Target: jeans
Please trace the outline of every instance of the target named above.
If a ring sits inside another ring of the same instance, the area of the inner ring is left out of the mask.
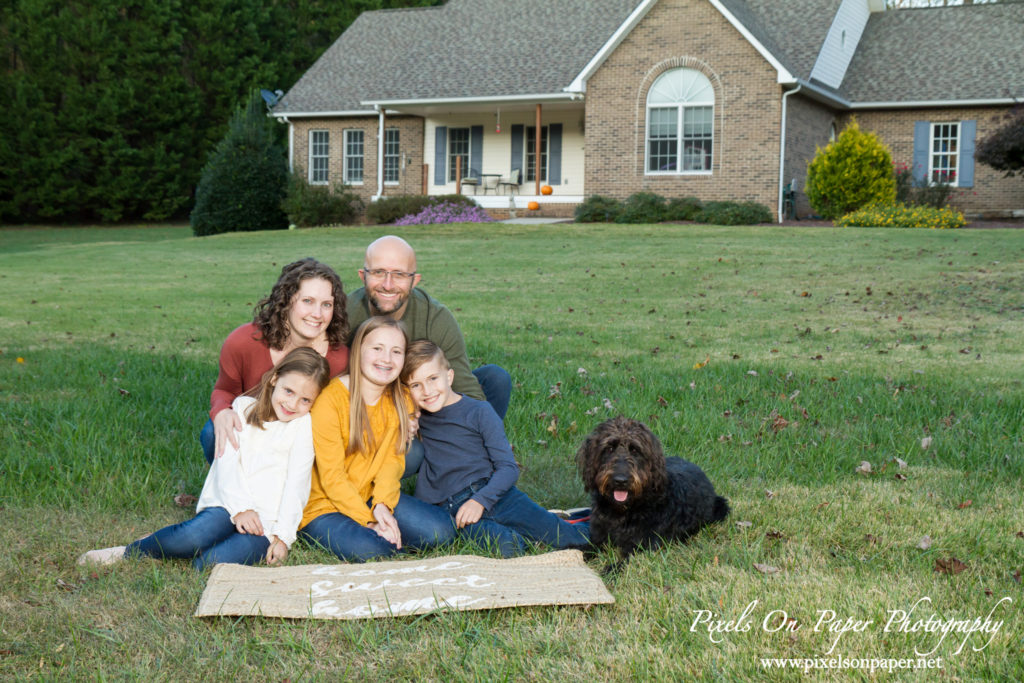
[[[334,512],[318,516],[300,530],[299,535],[327,549],[343,561],[361,562],[398,553],[398,548],[378,535],[375,531],[364,526],[342,513]],[[419,550],[451,542],[455,536],[455,529],[450,518],[439,508],[402,493],[394,511],[401,535],[402,550]]]
[[[490,363],[476,368],[472,372],[480,384],[486,399],[492,406],[500,418],[504,420],[510,402],[512,387],[511,376],[504,368]]]
[[[214,459],[215,439],[215,431],[212,419],[208,419],[201,431],[199,435],[199,440],[207,463],[212,465]]]
[[[508,372],[502,367],[488,364],[472,370],[484,392],[486,400],[491,404],[500,418],[504,419],[509,406],[512,388],[511,378]],[[215,440],[215,433],[212,419],[208,419],[198,436],[207,463],[212,464],[214,458]],[[422,444],[415,439],[406,456],[406,469],[403,478],[415,475],[418,471],[423,459],[423,451]]]
[[[220,507],[204,508],[193,519],[165,527],[142,539],[135,541],[126,547],[125,556],[142,555],[158,558],[173,558],[192,559],[193,568],[200,570],[217,563],[256,564],[265,558],[270,542],[265,536],[239,533],[226,510]]]
[[[484,548],[495,547],[505,559],[523,554],[526,541],[541,542],[559,549],[580,547],[589,545],[589,523],[570,524],[541,507],[516,487],[512,488],[500,497],[491,510],[485,510],[479,521],[458,531]],[[461,506],[488,482],[483,478],[439,504],[453,519]]]

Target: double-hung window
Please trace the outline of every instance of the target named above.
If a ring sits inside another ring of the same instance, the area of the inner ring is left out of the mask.
[[[396,184],[399,182],[400,161],[399,148],[400,133],[398,128],[389,128],[385,130],[384,151],[384,182]]]
[[[364,131],[354,129],[344,130],[344,175],[346,184],[362,184],[364,167]]]
[[[931,139],[929,160],[929,180],[933,183],[956,185],[958,176],[960,152],[959,148],[960,126],[958,122],[949,123],[932,123],[931,128]]]
[[[645,166],[647,174],[687,174],[710,173],[712,169],[714,134],[714,89],[709,79],[698,71],[686,68],[668,70],[657,78],[650,88],[647,99],[646,158]]]
[[[461,175],[464,179],[470,175],[470,128],[450,128],[448,136],[448,157],[449,181],[455,182],[456,178],[456,173],[457,161],[461,158]]]
[[[536,181],[536,127],[527,127],[525,130],[526,135],[525,146],[525,155],[526,181]],[[540,180],[543,182],[547,181],[548,175],[548,137],[549,130],[547,126],[542,126],[541,131],[541,151]]]
[[[312,184],[327,184],[329,179],[328,175],[329,153],[329,132],[325,130],[311,130],[310,134],[309,147],[308,182]]]

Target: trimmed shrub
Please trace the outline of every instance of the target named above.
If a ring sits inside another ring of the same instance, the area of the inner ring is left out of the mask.
[[[707,202],[695,216],[693,220],[702,223],[725,225],[748,225],[773,222],[773,217],[771,211],[763,205],[750,201],[741,203],[725,201]]]
[[[455,202],[447,201],[429,205],[416,214],[412,214],[396,220],[394,224],[400,226],[451,223],[478,223],[493,222],[493,218],[482,208],[473,203],[468,205],[460,201]]]
[[[628,223],[632,224],[649,223],[658,223],[666,219],[667,209],[665,198],[652,192],[638,192],[630,196],[622,205],[621,211],[614,219],[616,223]]]
[[[889,150],[874,133],[861,131],[855,119],[842,132],[834,142],[828,144],[824,149],[818,148],[816,155],[808,166],[806,192],[811,205],[817,213],[826,218],[833,219],[872,203],[890,204],[895,201],[896,183],[893,176],[891,154]]]
[[[694,220],[704,206],[701,201],[693,197],[683,197],[670,199],[667,206],[665,220],[679,221],[690,220]]]
[[[619,200],[598,195],[592,195],[575,208],[575,221],[580,223],[593,222],[615,222],[617,217],[623,208],[623,204]]]
[[[289,180],[288,192],[281,205],[291,224],[305,227],[326,226],[352,223],[363,208],[363,202],[348,186],[338,185],[331,188],[325,185],[310,185],[303,176],[294,173]]]
[[[942,208],[947,204],[953,193],[954,189],[951,184],[921,182],[914,179],[910,167],[904,163],[894,165],[895,191],[895,203],[900,204],[928,206],[935,208]]]
[[[230,121],[228,132],[217,146],[203,170],[196,192],[196,202],[190,217],[194,235],[201,236],[234,231],[249,231],[287,228],[288,220],[281,206],[289,182],[285,150],[277,143],[270,127],[274,125],[266,115],[264,103],[258,91],[253,91],[246,105],[237,110]]]
[[[835,225],[841,227],[884,227],[907,228],[950,229],[961,228],[965,223],[964,215],[959,211],[948,207],[938,208],[923,206],[909,206],[902,204],[873,204],[850,213],[835,221]]]
[[[437,196],[419,195],[401,195],[382,198],[368,206],[366,212],[367,222],[371,224],[390,224],[403,217],[420,213],[425,208],[443,203],[461,204],[467,206],[474,206],[475,202],[470,198],[463,195],[450,194]]]

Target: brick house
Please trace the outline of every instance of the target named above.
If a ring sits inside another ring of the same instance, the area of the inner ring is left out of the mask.
[[[593,193],[621,198],[645,189],[665,196],[758,201],[781,215],[784,186],[796,179],[798,212],[810,212],[802,190],[808,161],[855,115],[863,129],[876,131],[890,147],[896,162],[910,165],[920,180],[947,180],[956,186],[953,202],[965,212],[1024,210],[1024,184],[973,161],[974,144],[1000,125],[999,118],[1024,92],[1024,4],[990,4],[886,12],[883,0],[450,0],[440,7],[366,12],[354,22],[273,108],[273,115],[289,126],[289,165],[316,184],[347,183],[368,202],[383,195],[477,193],[477,202],[498,216],[537,200],[547,215],[571,215],[574,206]]]

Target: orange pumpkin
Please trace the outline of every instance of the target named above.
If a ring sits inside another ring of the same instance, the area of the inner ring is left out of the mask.
[[[553,191],[552,187],[548,185],[545,185],[541,187],[541,193],[544,195],[551,195]]]
[[[527,208],[531,211],[535,211],[539,209],[540,207],[539,203],[535,201],[530,201],[528,204]]]

